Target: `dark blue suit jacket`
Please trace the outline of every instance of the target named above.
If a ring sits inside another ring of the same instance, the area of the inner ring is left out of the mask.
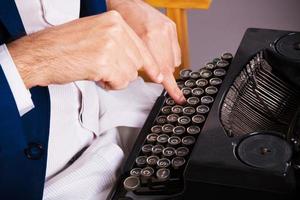
[[[30,89],[35,108],[20,118],[15,101],[5,76],[0,66],[0,200],[37,200],[42,199],[47,158],[47,151],[49,130],[50,114],[50,103],[48,87],[37,87]],[[25,31],[14,0],[0,0],[0,44],[8,43],[25,35]],[[81,0],[81,7],[80,16],[82,17],[97,14],[106,11],[106,7],[105,0]]]

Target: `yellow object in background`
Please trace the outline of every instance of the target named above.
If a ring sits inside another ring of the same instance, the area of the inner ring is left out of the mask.
[[[166,15],[175,22],[177,28],[178,40],[181,48],[182,58],[182,64],[174,71],[175,78],[179,78],[179,72],[181,69],[188,68],[190,67],[189,54],[188,28],[187,11],[187,9],[202,9],[206,10],[208,9],[210,5],[212,0],[145,0],[145,2],[146,2],[153,6],[157,8],[165,8],[166,10]],[[142,71],[138,74],[143,77],[145,81],[149,81],[149,79],[146,74]]]

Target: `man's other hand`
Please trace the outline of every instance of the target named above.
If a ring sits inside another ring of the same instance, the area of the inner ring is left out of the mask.
[[[181,65],[181,53],[177,37],[176,27],[175,23],[163,14],[157,10],[141,0],[107,0],[108,9],[118,11],[131,28],[135,31],[137,35],[141,38],[156,62],[162,73],[164,77],[163,84],[165,88],[177,103],[183,103],[185,100],[183,94],[177,86],[174,76],[173,77],[174,67]]]
[[[164,78],[159,68],[145,44],[123,19],[121,15],[116,11],[110,11],[105,13],[72,21],[62,25],[51,27],[21,38],[7,45],[10,53],[22,77],[27,88],[38,86],[46,86],[50,84],[63,84],[78,80],[91,80],[96,82],[109,89],[118,89],[125,88],[129,82],[133,80],[137,77],[139,68],[143,67],[154,82],[161,83]]]

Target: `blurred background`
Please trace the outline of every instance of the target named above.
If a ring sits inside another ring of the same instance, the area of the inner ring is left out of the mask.
[[[217,57],[226,51],[228,51],[234,54],[237,49],[245,31],[248,27],[258,28],[279,29],[283,30],[300,31],[300,0],[213,0],[211,6],[208,10],[188,10],[189,32],[190,58],[192,69],[197,69],[205,63],[215,57]]]

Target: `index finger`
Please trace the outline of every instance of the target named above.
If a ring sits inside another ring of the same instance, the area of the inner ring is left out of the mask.
[[[164,74],[164,78],[162,82],[162,83],[164,87],[168,93],[174,100],[176,103],[181,104],[185,103],[186,101],[186,100],[182,92],[179,88],[176,82],[175,78],[171,72]]]
[[[158,65],[152,56],[150,52],[143,41],[142,40],[131,28],[125,21],[123,21],[123,25],[126,31],[136,45],[142,57],[144,62],[143,64],[143,68],[145,71],[153,81],[157,83],[161,83],[163,79],[163,76]]]

